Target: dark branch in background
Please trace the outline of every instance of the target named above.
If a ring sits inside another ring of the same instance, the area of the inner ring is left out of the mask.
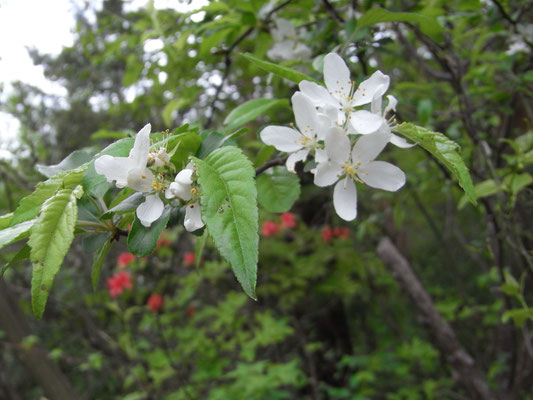
[[[452,377],[468,392],[472,399],[487,400],[496,400],[487,383],[476,367],[473,359],[466,351],[458,340],[452,328],[435,307],[431,298],[420,282],[409,264],[389,238],[385,237],[380,242],[377,249],[378,254],[390,271],[403,291],[408,295],[420,317],[433,338],[433,343],[440,352],[442,356],[449,364],[452,370]]]
[[[255,169],[255,175],[257,176],[262,173],[269,168],[273,167],[274,166],[283,165],[286,163],[288,156],[277,158],[267,161],[266,163],[259,167]]]
[[[215,107],[216,103],[228,77],[232,63],[231,54],[240,43],[251,34],[253,33],[257,26],[250,27],[233,42],[229,47],[218,52],[215,54],[224,55],[224,70],[222,79],[220,84],[217,88],[212,101],[209,106],[210,114],[206,122],[205,127],[208,128],[212,123],[215,112]],[[272,17],[273,14],[290,3],[293,0],[286,0],[286,1],[277,6],[268,13],[263,21],[264,25],[268,23]]]

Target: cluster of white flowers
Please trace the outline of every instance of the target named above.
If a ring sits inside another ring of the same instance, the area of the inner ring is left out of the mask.
[[[98,174],[104,175],[108,182],[115,182],[116,186],[120,188],[128,187],[146,194],[145,201],[137,207],[136,214],[142,225],[148,227],[161,216],[164,210],[164,203],[161,197],[163,193],[166,200],[179,199],[186,207],[184,225],[188,231],[194,231],[204,226],[202,220],[198,193],[193,181],[194,166],[189,164],[177,174],[173,183],[166,180],[170,158],[164,145],[150,151],[150,137],[151,125],[147,124],[136,135],[133,147],[130,152],[128,157],[115,157],[108,155],[104,155],[95,160],[95,169]]]
[[[393,96],[387,96],[388,105],[382,110],[382,99],[389,86],[390,78],[378,70],[358,86],[350,78],[350,71],[340,56],[330,52],[324,59],[324,77],[325,87],[309,81],[300,81],[299,90],[291,97],[297,129],[280,126],[268,126],[261,131],[260,135],[263,142],[274,147],[280,151],[290,153],[286,164],[289,171],[294,172],[295,164],[299,161],[305,161],[312,153],[316,167],[311,170],[314,174],[314,183],[318,186],[327,186],[335,184],[333,195],[334,208],[341,218],[348,221],[355,219],[357,215],[357,195],[355,182],[389,191],[396,191],[405,184],[405,174],[398,167],[383,161],[374,161],[389,142],[404,148],[413,145],[392,133],[391,128],[395,117],[388,115],[394,112],[397,102]]]

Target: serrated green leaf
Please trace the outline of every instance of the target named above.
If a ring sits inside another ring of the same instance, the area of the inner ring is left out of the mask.
[[[28,243],[31,249],[30,256],[33,266],[31,290],[32,296],[32,307],[34,315],[38,318],[42,316],[54,278],[60,268],[64,258],[69,249],[74,237],[74,230],[77,220],[77,198],[82,195],[81,185],[74,189],[61,189],[44,203],[41,214],[33,226]]]
[[[231,131],[257,118],[258,116],[263,114],[272,108],[279,106],[288,106],[288,99],[272,99],[262,98],[260,99],[254,99],[240,105],[230,112],[224,121],[224,125],[228,125],[227,130]]]
[[[136,216],[131,230],[128,236],[127,241],[128,248],[132,254],[141,257],[143,257],[149,254],[155,249],[158,240],[163,230],[165,229],[170,217],[170,207],[166,206],[160,218],[152,223],[150,227],[146,227],[141,224]]]
[[[297,84],[304,80],[310,81],[318,84],[322,84],[313,78],[305,74],[293,69],[277,64],[262,60],[249,53],[245,53],[241,55],[264,70],[269,72],[293,82]]]
[[[293,203],[300,197],[300,184],[297,175],[291,173],[284,167],[276,167],[266,171],[257,178],[257,197],[259,204],[269,212],[278,213],[287,211],[291,208]]]
[[[254,178],[255,172],[251,163],[241,150],[235,147],[222,147],[209,154],[204,160],[193,159],[198,166],[198,180],[202,193],[201,202],[203,219],[206,224],[208,231],[221,255],[228,260],[238,281],[249,296],[255,299],[255,291],[258,255],[258,222],[257,195]]]
[[[110,249],[112,244],[111,240],[112,234],[111,232],[105,234],[106,239],[96,252],[94,256],[92,269],[91,276],[92,285],[94,290],[96,290],[103,263]]]
[[[27,237],[29,236],[29,232],[32,227],[37,220],[33,219],[32,220],[23,222],[19,224],[0,230],[0,250],[7,245]]]
[[[425,128],[409,123],[396,126],[394,132],[398,133],[410,140],[418,144],[430,153],[449,170],[454,178],[457,179],[459,185],[463,190],[472,204],[477,205],[476,195],[468,169],[458,152],[460,146],[440,133],[430,131]]]
[[[25,259],[29,258],[30,254],[30,247],[26,243],[13,257],[9,262],[3,265],[0,269],[0,276],[3,276],[6,271],[10,268],[16,263]]]
[[[83,166],[76,169],[62,172],[47,180],[38,184],[33,192],[29,195],[20,200],[19,204],[10,221],[10,227],[20,223],[34,218],[38,215],[45,200],[51,197],[61,188],[71,188],[76,186],[81,183],[82,177],[84,173],[86,166]]]
[[[357,27],[362,28],[381,22],[390,22],[394,21],[403,22],[414,22],[418,23],[422,32],[436,40],[441,40],[444,29],[439,23],[436,18],[420,14],[404,12],[392,12],[382,8],[372,8],[360,17],[357,21]]]

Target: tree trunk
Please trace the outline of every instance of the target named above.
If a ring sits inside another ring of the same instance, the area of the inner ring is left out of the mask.
[[[457,383],[463,387],[473,399],[488,400],[496,400],[497,398],[492,392],[484,378],[477,369],[474,361],[459,342],[452,328],[435,307],[431,298],[418,279],[408,262],[401,254],[389,238],[385,237],[380,242],[377,249],[378,254],[392,273],[399,285],[408,295],[422,319],[424,324],[431,334],[435,346],[450,365],[453,377]]]

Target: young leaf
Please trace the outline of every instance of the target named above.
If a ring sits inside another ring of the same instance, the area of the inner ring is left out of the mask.
[[[77,200],[83,193],[81,185],[74,189],[62,189],[44,203],[41,214],[33,226],[28,244],[31,248],[30,256],[33,266],[31,290],[32,296],[32,307],[34,315],[38,318],[42,316],[54,278],[60,268],[64,258],[69,249],[74,237],[74,230],[77,219]]]
[[[135,209],[144,201],[144,197],[143,193],[139,192],[135,192],[127,198],[110,209],[102,215],[102,218],[109,218],[115,213],[121,213],[131,211]]]
[[[110,239],[113,234],[110,232],[106,234],[106,239],[104,243],[99,247],[94,256],[92,269],[91,276],[92,285],[94,290],[96,290],[103,263],[111,247],[112,243]]]
[[[255,293],[258,253],[258,225],[257,194],[254,179],[255,172],[251,163],[237,147],[222,147],[209,154],[204,160],[193,159],[198,166],[198,181],[202,191],[201,205],[203,218],[209,233],[221,255],[229,261],[236,277],[247,294],[255,299]]]
[[[300,196],[300,186],[298,176],[290,172],[284,167],[276,167],[266,171],[257,178],[258,201],[260,205],[270,212],[276,213],[288,211],[292,205]]]
[[[32,220],[23,222],[14,226],[6,228],[0,231],[0,250],[4,247],[9,244],[29,236],[29,232],[36,220],[34,219]]]
[[[460,146],[440,133],[430,131],[422,127],[417,126],[410,123],[398,125],[393,131],[399,133],[408,139],[418,144],[430,153],[450,171],[452,176],[456,178],[459,184],[464,191],[471,203],[477,205],[476,195],[468,169],[458,152]]]
[[[296,70],[277,64],[262,60],[249,53],[245,53],[241,55],[258,66],[262,69],[293,82],[297,84],[304,80],[311,81],[320,84],[322,84],[309,76]]]
[[[0,229],[3,229],[9,226],[11,220],[13,216],[13,212],[0,216]]]
[[[230,112],[224,121],[224,125],[228,125],[227,130],[231,131],[255,119],[260,115],[263,114],[270,109],[279,106],[288,106],[288,100],[284,99],[274,99],[263,98],[259,99],[254,99],[240,105]]]
[[[127,243],[130,252],[136,256],[143,257],[151,253],[155,248],[158,240],[163,230],[165,229],[170,217],[170,207],[165,207],[163,213],[159,219],[152,223],[150,227],[146,227],[141,224],[137,217],[136,217],[131,230],[128,236]]]

